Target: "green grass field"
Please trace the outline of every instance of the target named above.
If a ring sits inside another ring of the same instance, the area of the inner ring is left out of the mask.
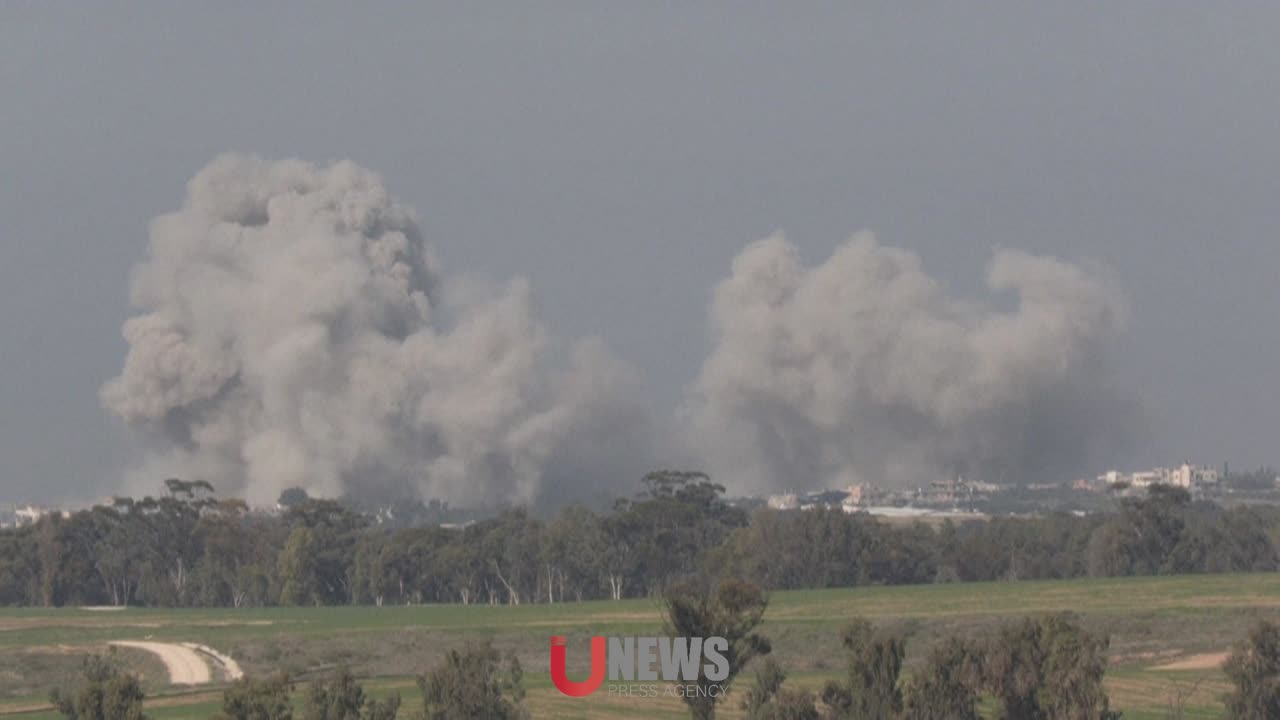
[[[564,698],[549,684],[547,644],[552,633],[572,636],[654,634],[660,625],[659,606],[652,600],[510,607],[458,606],[291,608],[236,610],[129,610],[107,613],[73,609],[0,609],[0,712],[33,719],[48,717],[47,690],[71,677],[83,653],[102,649],[109,640],[195,641],[233,655],[250,674],[284,669],[302,680],[343,664],[367,678],[376,695],[400,690],[410,711],[421,702],[412,679],[450,647],[485,637],[501,648],[518,653],[525,668],[530,707],[537,718],[687,717],[677,699],[620,698],[601,691],[585,699]],[[1170,702],[1181,696],[1186,718],[1219,718],[1225,681],[1210,655],[1227,651],[1256,618],[1280,618],[1280,573],[1038,582],[960,584],[774,593],[763,628],[795,683],[816,688],[839,671],[838,629],[857,615],[909,632],[908,671],[937,638],[953,633],[978,637],[1005,619],[1033,613],[1068,610],[1080,613],[1090,628],[1111,634],[1109,686],[1114,707],[1137,719],[1168,717]],[[157,718],[206,718],[218,709],[220,696],[217,687],[185,692],[170,688],[160,663],[141,651],[121,650],[122,658],[141,674],[149,693],[148,712]],[[1159,666],[1191,658],[1189,670],[1162,670]],[[730,696],[722,716],[738,717],[736,701]]]

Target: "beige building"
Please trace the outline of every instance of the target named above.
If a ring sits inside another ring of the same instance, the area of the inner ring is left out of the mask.
[[[775,510],[791,510],[799,507],[798,498],[796,494],[791,493],[789,494],[776,495],[768,497],[767,502],[768,507]]]
[[[1145,488],[1158,483],[1188,489],[1216,485],[1220,479],[1217,471],[1206,467],[1195,466],[1187,462],[1172,468],[1160,468],[1128,474],[1113,470],[1098,476],[1098,482],[1110,485],[1125,483],[1138,488]]]

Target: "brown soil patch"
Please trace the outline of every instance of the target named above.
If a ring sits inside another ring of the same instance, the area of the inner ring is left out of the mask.
[[[1224,652],[1192,655],[1174,662],[1168,663],[1150,668],[1156,670],[1182,671],[1189,670],[1209,670],[1221,667],[1230,653]]]

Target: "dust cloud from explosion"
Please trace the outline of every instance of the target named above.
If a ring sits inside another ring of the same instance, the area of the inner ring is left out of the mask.
[[[1002,250],[994,256],[987,279],[992,290],[1017,293],[1016,308],[999,310],[949,298],[909,252],[880,246],[868,235],[857,235],[817,268],[804,268],[793,246],[778,235],[752,244],[734,260],[731,275],[716,288],[711,314],[715,344],[676,418],[660,419],[645,404],[638,374],[593,337],[561,346],[533,314],[528,283],[521,278],[496,287],[469,277],[447,278],[409,209],[390,196],[378,176],[347,161],[325,166],[226,154],[193,177],[182,209],[152,221],[148,255],[133,271],[131,299],[140,312],[123,325],[129,348],[122,372],[101,388],[103,406],[139,432],[146,455],[131,473],[130,490],[151,493],[159,477],[208,479],[224,494],[242,493],[252,504],[267,504],[295,485],[319,496],[413,494],[458,503],[560,503],[592,495],[631,494],[642,472],[677,461],[702,466],[735,492],[834,487],[858,480],[913,485],[959,472],[1013,483],[1073,471],[1116,449],[1134,409],[1107,386],[1102,366],[1107,342],[1122,326],[1124,304],[1100,275],[1058,260]]]

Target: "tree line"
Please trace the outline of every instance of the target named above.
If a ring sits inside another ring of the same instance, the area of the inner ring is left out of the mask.
[[[939,639],[908,679],[903,677],[906,637],[854,617],[842,631],[843,670],[816,691],[787,685],[785,669],[771,656],[771,641],[758,631],[768,605],[768,595],[755,584],[733,578],[701,579],[676,582],[663,590],[664,634],[675,637],[724,637],[727,643],[728,674],[713,681],[728,687],[752,662],[756,667],[753,684],[733,696],[749,720],[979,720],[979,701],[991,699],[996,720],[1118,720],[1104,687],[1108,637],[1084,629],[1075,614],[1061,613],[1012,619],[980,640],[954,636]],[[513,653],[504,657],[484,641],[446,651],[437,664],[416,678],[422,697],[420,710],[403,712],[398,692],[378,701],[345,669],[310,683],[303,696],[300,720],[392,720],[401,715],[420,720],[461,720],[465,718],[528,719],[521,665]],[[1280,720],[1280,625],[1258,622],[1245,640],[1237,644],[1224,666],[1232,690],[1223,697],[1229,720]],[[80,686],[51,692],[54,708],[71,720],[145,720],[140,682],[108,657],[88,656]],[[285,674],[238,680],[225,690],[219,720],[294,720],[296,686]],[[725,694],[695,692],[680,694],[693,720],[713,720]],[[692,682],[701,687],[712,685],[703,665]]]
[[[1115,511],[1082,516],[1062,512],[1041,517],[1006,517],[941,524],[890,524],[871,516],[827,508],[801,511],[745,510],[726,501],[723,488],[701,473],[662,471],[645,476],[642,491],[602,513],[574,505],[545,520],[518,508],[461,527],[438,524],[402,525],[339,501],[294,497],[286,510],[275,514],[252,513],[241,500],[217,498],[207,483],[168,479],[161,497],[124,498],[67,516],[49,515],[28,526],[0,531],[0,606],[118,605],[227,607],[405,603],[521,604],[660,596],[672,583],[691,576],[741,578],[768,590],[946,582],[1276,570],[1280,562],[1280,509],[1264,507],[1225,508],[1192,499],[1185,490],[1155,485],[1145,497],[1118,499]]]

